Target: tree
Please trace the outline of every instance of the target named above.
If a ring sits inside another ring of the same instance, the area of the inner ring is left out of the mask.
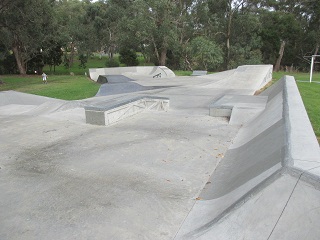
[[[234,68],[240,65],[262,64],[262,56],[261,49],[262,43],[260,35],[262,30],[262,26],[259,18],[260,17],[250,11],[239,14],[238,12],[234,17],[234,21],[233,26],[231,33],[232,39],[232,44],[230,47],[230,51],[228,68]]]
[[[129,11],[131,13],[122,19],[121,30],[122,32],[126,32],[126,35],[122,35],[120,41],[123,47],[126,44],[132,44],[132,42],[138,42],[140,48],[144,54],[149,54],[156,65],[166,65],[168,49],[169,51],[172,45],[177,47],[179,40],[183,41],[183,35],[181,30],[184,26],[183,17],[186,12],[182,9],[185,9],[189,1],[159,0],[135,0],[130,6]],[[135,47],[130,45],[131,49]]]
[[[229,68],[230,56],[232,36],[232,30],[234,26],[234,19],[235,15],[242,11],[245,7],[248,1],[244,0],[209,0],[208,3],[209,9],[213,16],[217,18],[220,23],[219,24],[219,29],[220,29],[217,33],[217,34],[221,34],[224,38],[225,44],[225,69]]]
[[[52,18],[50,6],[46,0],[15,0],[13,5],[5,2],[0,7],[3,11],[0,15],[0,40],[5,46],[13,51],[20,74],[26,74],[28,61],[40,54],[40,50],[47,40],[47,36],[50,34]]]
[[[76,49],[81,48],[83,49],[86,44],[85,42],[87,37],[94,36],[90,31],[90,27],[86,26],[84,21],[85,11],[85,6],[90,3],[78,1],[57,1],[54,5],[55,16],[57,20],[57,24],[59,25],[59,42],[63,43],[64,51],[64,63],[67,69],[73,65],[76,52]]]
[[[200,36],[191,41],[187,49],[188,54],[193,69],[215,70],[219,64],[223,62],[223,56],[222,51],[219,46],[218,46],[213,42],[204,37]]]
[[[285,50],[286,45],[291,41],[295,41],[295,39],[301,35],[301,28],[300,24],[292,13],[267,11],[263,14],[262,19],[263,26],[262,35],[262,39],[264,44],[262,48],[264,53],[264,59],[270,62],[275,62],[274,71],[279,71],[281,65]]]
[[[49,47],[46,51],[47,54],[44,57],[44,63],[49,65],[50,67],[50,72],[52,68],[53,65],[53,70],[55,73],[55,67],[61,64],[62,62],[63,51],[62,50],[62,45],[58,43],[51,42]]]
[[[120,57],[119,58],[120,62],[126,64],[128,66],[137,66],[139,63],[137,57],[137,55],[135,51],[131,49],[121,49],[119,53],[120,53]]]

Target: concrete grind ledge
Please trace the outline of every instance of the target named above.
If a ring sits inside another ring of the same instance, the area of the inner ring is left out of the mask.
[[[109,125],[131,116],[139,113],[145,110],[149,110],[166,111],[169,109],[169,100],[168,98],[149,96],[143,96],[139,97],[136,97],[124,100],[115,104],[110,104],[106,106],[85,106],[86,123],[90,124],[99,125]]]
[[[287,204],[296,204],[296,198],[290,200],[299,182],[312,186],[318,190],[320,185],[320,159],[319,146],[306,112],[294,78],[290,76],[285,76],[275,84],[259,95],[263,97],[267,97],[268,101],[265,108],[257,117],[243,125],[233,143],[230,147],[225,156],[213,173],[188,216],[182,225],[175,239],[253,239],[257,233],[247,233],[247,226],[238,227],[238,233],[230,233],[232,226],[239,221],[247,221],[239,217],[240,213],[245,215],[248,208],[257,210],[249,210],[255,212],[250,215],[251,220],[256,218],[255,223],[251,222],[252,226],[259,225],[261,229],[260,238],[266,239],[269,234],[270,239],[276,239],[278,233],[275,229],[284,227],[276,221],[273,229],[269,229],[271,218],[260,216],[261,212],[255,204],[251,206],[248,202],[264,202],[260,199],[262,194],[265,199],[275,199],[270,207],[279,206],[279,210],[274,216],[282,217],[283,213],[292,214],[291,210],[286,209]],[[288,193],[288,198],[281,199],[273,189],[278,189],[279,181]],[[299,201],[305,200],[306,208],[311,201],[304,196],[299,196]],[[281,235],[281,239],[297,239],[299,238],[285,237]],[[320,220],[320,212],[315,219]],[[271,190],[273,191],[272,195],[267,195]],[[268,209],[265,203],[262,208]],[[270,208],[269,212],[276,211]],[[288,180],[282,180],[290,178],[291,184]],[[311,194],[318,194],[316,191]]]

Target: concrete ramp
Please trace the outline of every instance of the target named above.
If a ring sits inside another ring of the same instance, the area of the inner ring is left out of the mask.
[[[217,74],[212,74],[205,76],[201,76],[201,78],[212,79],[217,78],[215,77],[220,77],[220,80],[217,82],[207,84],[202,87],[212,87],[218,89],[233,89],[242,90],[242,92],[252,96],[255,92],[255,91],[261,88],[267,84],[272,78],[272,73],[273,65],[243,65],[245,66],[240,66],[236,69],[224,72]]]
[[[8,105],[9,104],[28,105],[39,105],[49,101],[54,102],[64,102],[63,100],[55,99],[36,95],[24,93],[13,91],[2,91],[4,92],[0,92],[0,106]]]
[[[265,191],[269,194],[280,184],[282,187],[287,186],[292,190],[295,180],[279,183],[276,181],[284,181],[281,173],[285,171],[298,171],[299,163],[311,161],[318,170],[320,166],[320,159],[319,148],[309,121],[299,122],[300,129],[304,128],[304,135],[312,137],[304,138],[305,142],[300,141],[298,135],[292,126],[297,123],[292,117],[298,115],[303,119],[308,120],[305,110],[300,108],[302,103],[299,92],[295,86],[294,78],[286,76],[260,95],[268,97],[265,109],[255,118],[242,127],[221,162],[212,174],[178,233],[176,239],[260,239],[251,237],[255,234],[247,235],[246,226],[242,226],[238,238],[233,238],[232,231],[225,231],[229,223],[224,223],[225,218],[235,219],[232,214],[247,201],[261,191]],[[305,176],[305,180],[312,179],[318,179],[317,175],[311,173],[312,169],[310,165],[307,173],[299,171]],[[293,145],[300,148],[299,157],[292,156]],[[277,206],[285,207],[285,202],[289,200],[285,196]],[[270,219],[266,220],[261,216],[259,224],[270,224]],[[272,229],[266,228],[262,230],[270,233]],[[269,237],[260,235],[261,240]],[[271,213],[273,206],[267,206]],[[276,198],[273,194],[266,198]],[[281,209],[275,213],[281,215]],[[260,215],[257,211],[253,216]],[[270,185],[271,190],[265,190]],[[320,221],[320,213],[317,217]],[[246,207],[241,211],[246,211]],[[303,152],[310,154],[301,154]],[[276,221],[271,224],[276,224]]]
[[[0,92],[0,112],[2,116],[13,116],[22,115],[26,117],[37,116],[52,118],[57,120],[70,121],[75,122],[84,123],[85,121],[84,107],[86,104],[80,101],[69,101],[57,99],[46,97],[23,93],[12,91],[7,91],[3,92]]]
[[[135,78],[139,76],[141,76],[153,78],[170,78],[175,77],[175,75],[173,71],[168,68],[164,66],[139,66],[135,67],[126,67],[104,68],[93,68],[89,69],[89,74],[91,79],[95,81],[97,81],[100,75],[104,76],[109,75],[123,75],[130,78]]]

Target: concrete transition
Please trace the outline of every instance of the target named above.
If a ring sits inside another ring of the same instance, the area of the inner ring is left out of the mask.
[[[155,78],[170,78],[175,77],[175,74],[168,68],[164,66],[160,66],[152,67],[154,66],[146,67],[141,67],[137,66],[139,67],[123,67],[107,68],[103,68],[89,69],[89,75],[92,80],[97,81],[98,81],[99,77],[99,76],[118,75],[122,75],[127,77],[131,77],[144,76]],[[100,80],[103,81],[105,80]]]
[[[320,155],[318,142],[314,134],[293,77],[286,76],[259,95],[253,94],[271,80],[272,65],[250,65],[219,73],[187,77],[174,77],[169,69],[164,67],[145,67],[102,69],[90,69],[90,77],[96,81],[105,81],[96,97],[77,101],[65,101],[10,91],[0,93],[0,149],[1,153],[0,164],[0,239],[195,239],[318,239],[320,234],[318,226],[320,219]]]

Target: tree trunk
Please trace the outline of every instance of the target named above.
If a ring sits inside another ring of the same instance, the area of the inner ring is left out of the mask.
[[[228,17],[228,22],[226,36],[226,55],[225,64],[225,68],[228,69],[230,60],[230,43],[231,33],[232,21],[233,13],[231,9]]]
[[[279,55],[276,62],[274,69],[275,72],[278,72],[280,69],[281,62],[284,52],[286,41],[282,40],[281,43],[281,45],[279,51]]]
[[[159,63],[160,66],[165,66],[166,64],[167,49],[165,48],[164,47],[161,51]]]
[[[153,37],[152,36],[152,41],[154,48],[155,54],[158,62],[160,65],[160,56],[157,46]]]
[[[318,55],[319,48],[319,44],[317,44],[316,47],[314,54],[314,55]]]
[[[20,74],[25,75],[26,73],[26,69],[20,53],[19,48],[17,45],[14,45],[12,48],[16,61],[18,68]]]
[[[69,68],[70,69],[73,65],[74,60],[75,46],[74,42],[71,42],[71,51],[70,55]]]

